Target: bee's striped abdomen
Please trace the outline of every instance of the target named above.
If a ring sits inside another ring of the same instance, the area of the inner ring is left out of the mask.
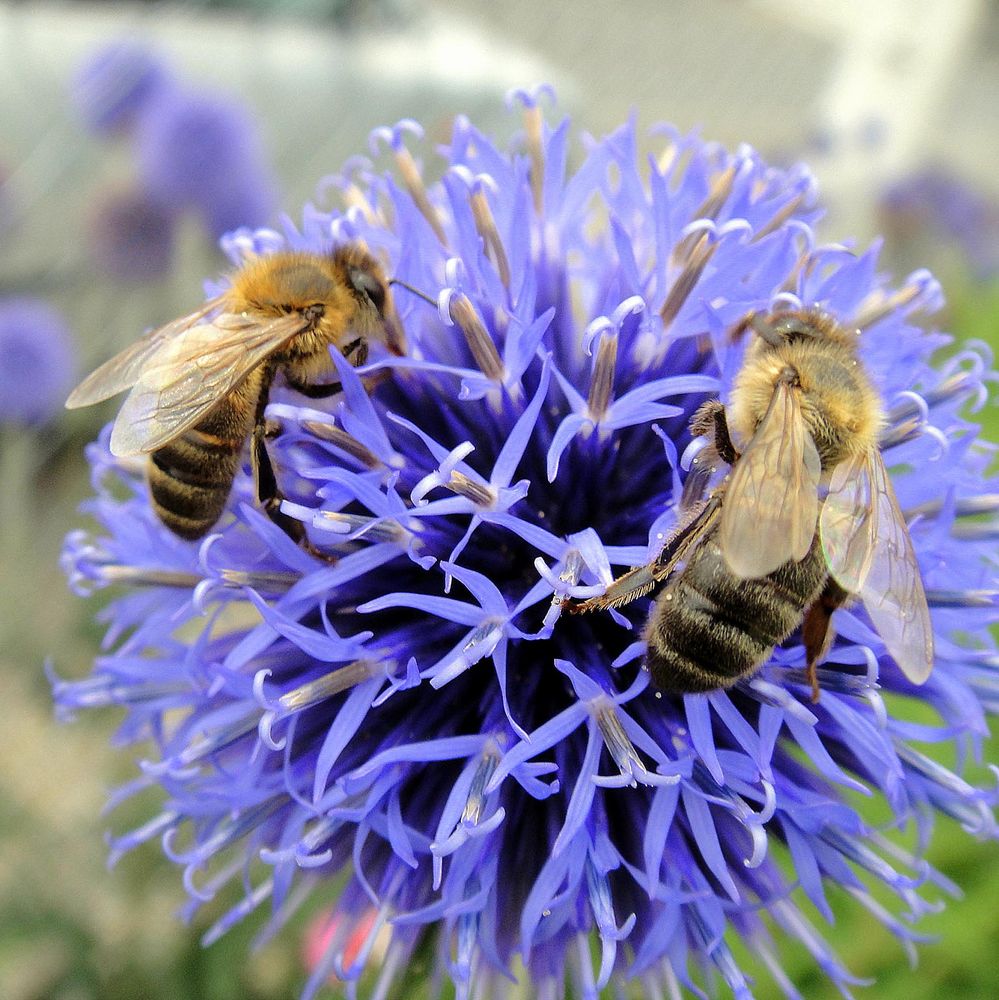
[[[741,579],[729,571],[713,533],[695,550],[688,563],[655,602],[646,631],[647,649],[646,663],[656,686],[665,691],[698,692],[725,688],[762,665],[774,647],[800,625],[806,608],[814,601],[826,582],[827,570],[817,537],[803,561],[786,563],[768,576],[756,579]]]
[[[163,523],[179,536],[188,539],[199,539],[217,522],[225,507],[239,465],[242,447],[252,427],[253,411],[238,395],[225,398],[201,423],[150,454],[147,473],[154,508]]]

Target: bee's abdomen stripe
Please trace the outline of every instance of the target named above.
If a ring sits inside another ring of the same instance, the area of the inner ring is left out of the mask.
[[[152,498],[158,514],[167,526],[182,537],[197,538],[204,534],[218,519],[225,507],[238,466],[241,441],[234,448],[229,441],[226,447],[196,445],[188,438],[179,438],[149,455],[148,478]]]
[[[242,448],[243,439],[226,437],[210,432],[201,426],[188,429],[174,443],[183,442],[192,448],[219,453],[237,452]]]
[[[201,487],[216,488],[227,486],[235,474],[238,455],[232,452],[220,454],[195,450],[185,445],[172,443],[152,453],[150,457],[152,463],[157,469],[168,477],[186,486],[197,488]]]
[[[722,687],[753,671],[800,623],[804,610],[821,588],[827,575],[820,550],[815,546],[801,563],[783,566],[768,577],[741,580],[730,573],[717,546],[709,541],[696,550],[686,568],[655,604],[648,627],[646,662],[656,684],[662,689],[686,692],[705,691]]]
[[[761,640],[720,612],[719,606],[701,594],[684,579],[677,583],[671,602],[663,615],[661,637],[663,645],[696,670],[713,677],[712,687],[719,687],[726,681],[742,675],[767,653],[772,644]]]

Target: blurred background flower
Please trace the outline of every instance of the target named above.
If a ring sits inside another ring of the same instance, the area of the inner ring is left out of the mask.
[[[67,391],[71,389],[78,375],[75,342],[65,319],[58,311],[43,301],[34,298],[10,297],[0,299],[0,423],[35,426],[48,422],[61,413]]]
[[[82,125],[100,136],[129,132],[154,101],[175,86],[170,70],[159,56],[145,44],[130,40],[120,40],[98,49],[77,71],[72,81],[70,96],[72,105]]]
[[[91,5],[29,3],[0,6],[0,94],[8,114],[0,156],[0,294],[40,296],[63,312],[78,337],[82,371],[196,300],[204,278],[226,266],[195,209],[174,216],[170,269],[114,273],[112,247],[129,247],[130,217],[105,228],[124,237],[101,242],[101,213],[138,189],[134,132],[96,124],[143,78],[142,66],[91,98],[91,121],[80,106],[82,69],[112,43],[139,47],[169,86],[243,102],[257,121],[261,145],[287,211],[312,198],[315,182],[362,148],[373,124],[413,116],[428,125],[427,149],[448,139],[455,114],[468,114],[488,133],[506,137],[515,128],[498,99],[510,87],[550,79],[581,127],[603,135],[634,106],[644,123],[666,118],[730,146],[747,140],[774,160],[791,161],[807,150],[831,213],[823,238],[852,233],[861,245],[887,228],[882,267],[901,273],[927,263],[944,276],[949,300],[936,321],[960,334],[995,341],[999,302],[996,283],[943,238],[930,240],[927,254],[879,217],[885,191],[933,163],[986,200],[995,199],[999,134],[992,111],[999,88],[994,7],[976,0],[940,5],[892,1],[872,7],[842,0],[818,8],[771,0],[735,5],[713,0],[697,6],[639,0],[609,19],[602,4],[542,9],[528,2],[307,2],[293,4],[116,5],[112,13]],[[5,844],[0,856],[0,950],[0,993],[6,997],[261,997],[287,997],[301,978],[298,954],[283,941],[242,958],[255,929],[252,916],[206,952],[195,944],[206,923],[186,933],[170,918],[178,899],[174,876],[149,848],[131,854],[110,877],[103,869],[98,811],[104,790],[132,773],[127,761],[107,751],[108,717],[87,716],[52,736],[49,695],[37,665],[50,654],[66,676],[85,674],[100,637],[83,602],[70,601],[56,566],[59,540],[86,488],[82,450],[103,419],[97,410],[75,412],[37,436],[4,436],[3,524],[26,543],[3,550],[1,672],[8,715],[1,745],[4,756]],[[931,860],[968,892],[963,903],[922,921],[943,943],[921,948],[921,969],[914,975],[883,936],[833,896],[833,945],[859,975],[877,975],[880,998],[990,994],[995,920],[995,853],[945,821],[933,841]],[[809,998],[835,996],[807,949],[792,950],[783,957],[788,974]],[[140,798],[116,813],[115,828],[140,824],[149,807]],[[334,202],[338,187],[326,185],[316,200],[322,209]],[[995,440],[993,410],[978,414]],[[884,817],[856,803],[871,823]],[[753,995],[777,995],[761,982]]]

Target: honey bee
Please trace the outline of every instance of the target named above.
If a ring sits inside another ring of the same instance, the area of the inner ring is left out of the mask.
[[[258,501],[274,521],[299,542],[305,537],[300,523],[281,513],[276,477],[266,448],[264,413],[272,383],[280,371],[290,387],[314,399],[340,392],[340,383],[321,381],[336,372],[329,350],[334,346],[354,367],[365,363],[370,340],[381,341],[391,353],[404,354],[405,341],[383,270],[370,253],[356,245],[345,245],[326,255],[288,251],[255,258],[232,275],[230,288],[194,311],[153,330],[91,373],[67,398],[67,408],[85,407],[130,389],[111,430],[110,451],[118,457],[148,454],[147,476],[154,509],[163,523],[179,537],[195,540],[206,534],[222,515],[236,475],[245,441],[251,437],[251,460]]]
[[[757,671],[778,645],[800,626],[813,700],[820,698],[816,668],[831,643],[831,613],[853,596],[859,597],[891,656],[912,683],[924,683],[934,663],[933,635],[927,603],[911,540],[877,444],[884,420],[879,398],[857,356],[858,335],[815,307],[750,315],[737,330],[756,332],[732,390],[729,411],[717,400],[704,404],[691,420],[692,433],[710,438],[705,454],[710,467],[719,458],[732,470],[707,499],[694,501],[654,562],[617,578],[602,595],[572,605],[570,611],[584,612],[621,606],[665,583],[645,625],[646,665],[657,688],[680,693],[708,691],[729,686]],[[731,436],[746,446],[740,455]]]

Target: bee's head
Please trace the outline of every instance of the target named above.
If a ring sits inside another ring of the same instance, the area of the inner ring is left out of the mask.
[[[384,318],[388,292],[387,283],[372,271],[356,265],[349,265],[347,269],[348,282],[356,295],[367,299],[381,317]]]
[[[359,307],[355,332],[374,337],[383,341],[393,354],[404,355],[406,350],[405,335],[395,309],[387,279],[381,266],[375,258],[360,246],[348,244],[335,250],[333,255],[334,265],[340,272],[342,279]]]
[[[737,327],[735,333],[737,337],[748,330],[752,330],[764,344],[771,348],[777,348],[799,341],[815,340],[822,341],[832,340],[850,345],[855,340],[857,331],[851,331],[839,324],[833,316],[818,307],[808,307],[800,309],[750,313]]]

